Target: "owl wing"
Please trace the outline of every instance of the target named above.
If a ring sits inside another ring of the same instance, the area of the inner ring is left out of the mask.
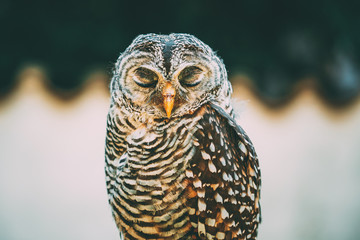
[[[194,191],[197,194],[189,194],[194,197],[188,199],[190,210],[190,219],[199,237],[209,239],[256,239],[258,225],[260,222],[260,208],[259,204],[261,180],[258,159],[252,143],[242,128],[220,107],[210,103],[205,109],[205,113],[199,123],[199,129],[194,136],[198,144],[198,150],[191,163],[187,173],[192,181],[190,192]]]
[[[127,155],[126,152],[126,143],[125,139],[127,135],[125,131],[125,124],[121,122],[118,114],[115,114],[113,108],[110,108],[107,120],[106,138],[105,149],[105,169],[107,190],[109,195],[111,195],[111,190],[114,186],[117,173],[122,167],[125,164]]]

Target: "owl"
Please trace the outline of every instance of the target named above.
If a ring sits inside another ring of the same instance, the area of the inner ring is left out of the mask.
[[[120,56],[115,65],[110,86],[111,100],[107,121],[105,156],[105,168],[108,197],[114,218],[122,239],[256,239],[258,226],[260,222],[260,207],[259,202],[261,180],[258,159],[252,143],[242,128],[237,124],[232,106],[230,101],[232,90],[224,64],[211,48],[195,37],[188,34],[173,34],[167,35],[148,34],[138,36]]]

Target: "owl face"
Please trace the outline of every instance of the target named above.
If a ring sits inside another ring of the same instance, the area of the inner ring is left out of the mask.
[[[131,109],[158,118],[170,118],[192,113],[204,103],[212,100],[217,97],[219,90],[227,79],[226,72],[223,63],[214,53],[210,48],[198,39],[191,35],[185,34],[176,34],[164,35],[148,34],[138,36],[119,58],[116,65],[111,85],[111,89],[113,100],[119,97],[123,97],[130,102]]]

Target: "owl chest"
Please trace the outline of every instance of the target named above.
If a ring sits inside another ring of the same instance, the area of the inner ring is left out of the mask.
[[[193,133],[181,125],[177,127],[166,127],[163,129],[151,129],[144,127],[140,127],[130,134],[127,138],[127,163],[120,173],[120,178],[123,179],[122,184],[132,187],[131,196],[142,196],[139,198],[146,198],[148,202],[156,206],[157,204],[170,205],[179,198],[185,188],[185,171],[195,152]]]
[[[187,195],[187,184],[186,169],[195,152],[194,140],[191,132],[184,128],[176,130],[168,128],[163,131],[156,131],[144,127],[140,127],[127,137],[127,161],[125,165],[119,173],[117,181],[119,185],[116,198],[118,209],[123,209],[118,219],[125,219],[119,222],[125,229],[129,227],[134,229],[139,228],[144,229],[148,227],[147,231],[149,235],[160,237],[165,233],[173,235],[175,240],[179,230],[184,235],[191,227],[191,225],[188,220],[188,208],[186,207]],[[173,229],[173,233],[169,233],[169,229]]]

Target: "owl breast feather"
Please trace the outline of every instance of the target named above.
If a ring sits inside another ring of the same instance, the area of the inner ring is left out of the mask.
[[[234,239],[255,239],[260,218],[259,201],[260,174],[258,167],[257,158],[251,143],[241,128],[235,129],[228,121],[209,106],[204,106],[192,115],[187,115],[181,118],[155,122],[155,124],[143,124],[130,133],[126,139],[126,163],[117,170],[116,183],[112,191],[110,202],[113,206],[115,219],[125,238],[146,239],[158,238],[173,239]]]

